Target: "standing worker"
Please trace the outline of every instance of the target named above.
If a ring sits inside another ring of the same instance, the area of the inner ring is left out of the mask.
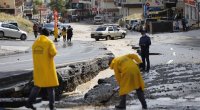
[[[70,42],[71,44],[71,39],[73,35],[73,30],[70,25],[69,27],[68,25],[67,34],[67,42]]]
[[[151,41],[149,36],[146,35],[144,31],[142,31],[141,34],[142,36],[139,41],[139,45],[141,49],[141,53],[142,61],[143,62],[141,66],[142,66],[142,70],[145,71],[149,72],[150,67],[149,52],[149,46],[151,45]],[[147,62],[147,69],[145,69],[146,65]]]
[[[58,37],[58,27],[55,27],[54,30],[54,39],[55,37],[54,42],[59,42],[57,41]]]
[[[33,28],[33,30],[35,38],[37,38],[39,29],[38,24],[34,23]]]
[[[58,78],[57,75],[54,61],[54,57],[57,53],[57,51],[53,42],[48,38],[49,34],[48,30],[44,28],[45,29],[42,29],[40,37],[35,41],[32,47],[33,61],[34,69],[33,74],[34,86],[31,91],[28,101],[26,105],[27,108],[32,108],[30,109],[36,110],[36,108],[32,105],[36,98],[39,93],[40,89],[43,88],[47,89],[49,101],[49,106],[50,110],[55,110],[54,104],[55,100],[55,94],[54,87],[59,86]]]
[[[144,82],[141,75],[138,65],[138,64],[142,63],[142,62],[138,55],[134,54],[129,54],[125,55],[115,58],[111,61],[110,68],[114,70],[116,80],[118,84],[120,89],[119,88],[120,101],[119,105],[115,106],[115,108],[121,109],[125,109],[126,107],[126,97],[131,91],[136,90],[137,95],[140,102],[141,102],[142,106],[143,109],[147,109],[147,106],[144,95]]]

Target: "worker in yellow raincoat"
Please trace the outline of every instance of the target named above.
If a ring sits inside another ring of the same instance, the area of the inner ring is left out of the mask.
[[[58,36],[58,30],[59,32],[58,27],[55,27],[54,30],[54,38],[55,38],[54,42],[57,42]]]
[[[49,98],[49,104],[50,110],[54,110],[55,108],[54,109],[55,94],[54,87],[59,86],[58,78],[57,75],[54,61],[54,57],[57,53],[57,51],[53,42],[48,38],[49,34],[48,30],[44,28],[44,30],[43,28],[41,34],[39,37],[34,43],[32,47],[33,60],[34,72],[33,70],[34,87],[33,87],[29,97],[29,99],[26,105],[27,108],[36,109],[33,105],[32,105],[36,98],[39,93],[40,89],[43,88],[47,89],[48,94]]]
[[[125,109],[126,107],[126,95],[130,93],[131,91],[136,90],[137,95],[142,105],[143,109],[147,109],[147,105],[145,99],[143,91],[144,91],[144,82],[141,75],[138,65],[138,64],[143,63],[137,54],[128,54],[126,55],[122,55],[124,56],[117,57],[112,60],[110,64],[110,68],[114,70],[116,80],[118,84],[120,89],[119,88],[120,101],[119,105],[115,106],[116,108]]]

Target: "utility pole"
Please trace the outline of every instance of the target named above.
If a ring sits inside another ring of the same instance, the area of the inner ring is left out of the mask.
[[[58,11],[57,13],[58,7],[58,0],[56,0],[56,5],[54,11],[54,39],[55,37],[54,42],[57,42],[58,34],[58,26],[57,28],[58,24]]]
[[[145,0],[142,0],[142,7],[144,19],[145,19],[146,13],[145,4]]]
[[[200,1],[198,1],[197,6],[198,4],[197,8],[198,6],[198,12],[197,10],[198,14],[198,29],[200,27],[199,24],[199,20],[200,16],[199,18],[200,7],[199,4],[200,6]]]

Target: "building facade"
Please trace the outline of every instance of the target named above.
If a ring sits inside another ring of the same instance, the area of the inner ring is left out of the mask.
[[[198,7],[196,6],[197,4],[198,3],[194,0],[184,0],[185,5],[184,10],[184,15],[185,17],[188,21],[189,25],[191,25],[197,23],[198,17]]]
[[[115,5],[119,7],[121,7],[120,14],[125,17],[126,16],[127,16],[134,15],[132,14],[139,16],[137,15],[141,16],[139,17],[140,19],[144,11],[143,8],[144,1],[140,0],[115,0]]]
[[[24,6],[24,0],[0,0],[0,12],[2,12],[17,16],[18,15],[23,16]]]

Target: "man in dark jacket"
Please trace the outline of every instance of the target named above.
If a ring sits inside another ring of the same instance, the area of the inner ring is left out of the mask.
[[[71,42],[71,39],[73,34],[73,30],[70,25],[67,30],[67,42]]]
[[[35,23],[33,26],[33,30],[35,38],[37,38],[38,32],[39,31],[38,24]]]
[[[139,41],[139,45],[141,49],[141,53],[142,61],[143,62],[141,66],[142,66],[142,69],[143,71],[146,70],[148,72],[150,68],[149,53],[149,46],[151,45],[151,41],[149,36],[146,35],[144,31],[141,32],[142,36]],[[147,62],[147,67],[145,70],[146,65]]]

